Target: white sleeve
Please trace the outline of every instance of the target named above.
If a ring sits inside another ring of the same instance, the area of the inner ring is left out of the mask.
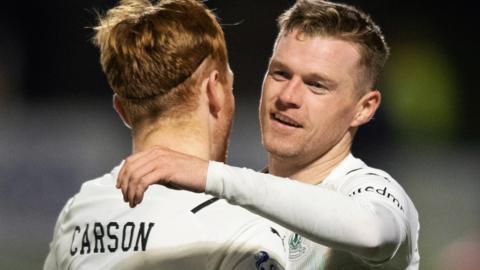
[[[43,268],[45,270],[54,270],[59,269],[58,265],[57,250],[58,242],[60,235],[61,237],[62,230],[61,228],[63,224],[66,215],[73,201],[73,197],[69,199],[60,213],[55,225],[53,234],[53,238],[49,246],[49,252],[46,258]]]
[[[48,254],[43,267],[43,270],[54,270],[58,269],[57,264],[56,256],[54,252],[53,252],[51,247],[52,245],[51,243],[50,245],[50,251]]]
[[[385,200],[375,198],[371,199],[372,194],[365,192],[361,194],[350,194],[310,185],[296,181],[256,172],[249,169],[232,167],[221,163],[210,161],[208,170],[206,192],[215,196],[223,198],[234,204],[242,206],[316,242],[332,248],[348,251],[372,262],[381,262],[387,260],[393,256],[405,237],[405,229],[396,213],[392,212],[392,207],[385,205]],[[356,186],[345,187],[353,192]]]

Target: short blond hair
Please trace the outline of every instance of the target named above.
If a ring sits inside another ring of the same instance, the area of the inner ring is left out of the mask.
[[[121,0],[119,5],[109,10],[105,16],[100,16],[98,26],[94,28],[96,32],[94,43],[100,48],[100,60],[103,70],[112,89],[118,96],[124,107],[126,115],[134,128],[141,121],[162,116],[181,116],[193,111],[197,104],[198,94],[195,90],[199,76],[192,76],[205,59],[211,59],[215,68],[219,71],[222,82],[226,82],[227,66],[227,51],[223,31],[215,16],[201,1],[193,0],[160,0],[153,3],[147,0]]]
[[[362,79],[371,87],[375,85],[380,73],[384,66],[389,56],[389,48],[379,26],[374,22],[369,15],[352,6],[348,5],[319,0],[297,0],[297,2],[289,9],[279,16],[278,20],[279,34],[277,38],[277,42],[283,36],[296,30],[299,34],[304,34],[309,37],[324,36],[341,39],[359,46],[361,56],[360,63],[366,70]]]

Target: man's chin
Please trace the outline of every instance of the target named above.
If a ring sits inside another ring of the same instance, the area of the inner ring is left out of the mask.
[[[278,159],[293,159],[299,156],[299,151],[296,149],[292,149],[292,147],[288,147],[287,145],[277,142],[273,144],[264,143],[264,147],[271,157],[274,157]]]

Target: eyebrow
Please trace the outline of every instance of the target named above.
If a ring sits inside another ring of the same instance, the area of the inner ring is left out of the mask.
[[[323,74],[322,74],[314,72],[303,75],[302,74],[302,78],[306,78],[310,80],[319,81],[328,85],[331,87],[336,87],[338,84],[335,80],[331,79],[327,76]],[[278,67],[282,69],[284,69],[288,71],[292,70],[285,64],[278,60],[272,59],[270,63],[270,66]]]

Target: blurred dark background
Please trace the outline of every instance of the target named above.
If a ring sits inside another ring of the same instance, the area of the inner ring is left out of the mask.
[[[98,51],[90,42],[96,20],[95,10],[105,11],[117,2],[96,0],[53,1],[7,1],[0,8],[0,244],[0,269],[40,269],[46,255],[57,215],[67,199],[79,190],[82,182],[107,172],[131,151],[129,134],[111,108],[111,92],[98,62]],[[382,107],[374,120],[358,133],[353,152],[373,166],[382,168],[394,176],[410,194],[419,211],[422,225],[420,244],[423,269],[461,269],[457,261],[479,250],[477,238],[480,233],[480,184],[479,180],[480,148],[478,72],[478,44],[474,41],[478,28],[476,11],[468,1],[458,1],[442,4],[438,1],[409,1],[359,0],[345,1],[370,13],[383,30],[392,50],[391,58],[379,84],[384,97]],[[221,18],[229,47],[231,67],[235,73],[236,117],[232,133],[229,163],[259,169],[264,165],[265,154],[261,147],[258,128],[257,109],[262,79],[276,33],[275,18],[295,1],[210,0],[205,3]]]

